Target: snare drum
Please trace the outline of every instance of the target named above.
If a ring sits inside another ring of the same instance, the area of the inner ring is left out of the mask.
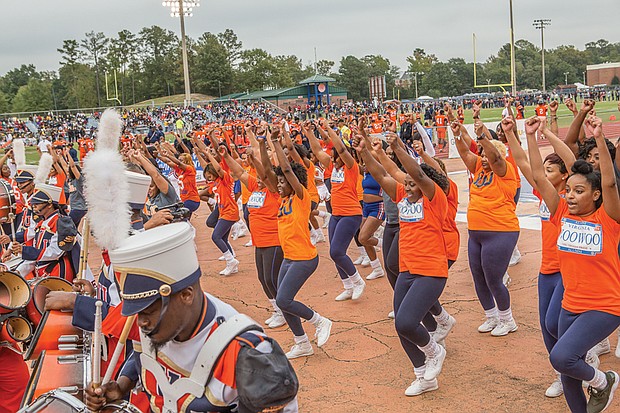
[[[20,409],[17,413],[36,413],[40,412],[53,413],[86,413],[90,412],[84,403],[75,397],[61,390],[52,390],[40,396],[31,404]]]
[[[84,389],[90,379],[90,359],[85,355],[81,353],[71,354],[61,351],[55,350],[43,351],[39,357],[33,365],[32,373],[22,400],[22,406],[28,405],[33,399],[51,392],[54,390],[58,390],[79,400],[83,400],[84,394]]]
[[[13,190],[9,183],[3,180],[0,180],[0,223],[4,223],[11,222],[15,217],[16,205],[16,201]]]
[[[104,406],[100,411],[100,413],[143,413],[139,409],[130,403],[126,401],[118,401],[116,402],[110,403]]]
[[[71,292],[73,291],[72,284],[68,281],[64,279],[56,277],[35,278],[30,284],[30,288],[32,289],[32,298],[26,307],[27,314],[31,322],[36,326],[38,326],[44,311],[45,300],[47,295],[50,291],[60,291]]]
[[[0,314],[5,314],[24,307],[31,299],[31,290],[24,278],[18,274],[11,272],[0,272]]]
[[[53,310],[45,313],[34,333],[24,357],[25,360],[32,360],[37,358],[43,350],[58,350],[63,351],[67,354],[81,352],[81,346],[83,342],[83,332],[72,325],[72,321],[73,313]]]

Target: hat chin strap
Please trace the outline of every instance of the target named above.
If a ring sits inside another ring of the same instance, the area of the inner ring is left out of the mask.
[[[151,331],[148,336],[150,337],[154,334],[158,332],[160,326],[164,316],[167,311],[169,304],[170,300],[170,296],[161,296],[162,305],[158,320],[155,326]]]

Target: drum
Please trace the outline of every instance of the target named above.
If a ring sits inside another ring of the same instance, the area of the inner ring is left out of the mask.
[[[83,343],[83,332],[72,325],[72,313],[53,310],[45,313],[34,333],[24,357],[25,360],[32,360],[37,358],[43,350],[59,350],[69,354],[81,352],[81,347]]]
[[[23,342],[29,340],[32,336],[32,326],[28,320],[20,316],[9,316],[0,323],[0,342],[7,342],[13,345],[17,344],[19,342]]]
[[[39,412],[54,413],[88,413],[89,411],[84,403],[75,397],[61,390],[52,390],[40,396],[31,404],[20,409],[17,413],[35,413]]]
[[[31,299],[32,293],[28,284],[23,277],[16,273],[10,272],[0,272],[0,314],[5,314],[21,308],[25,307]]]
[[[31,322],[37,327],[39,324],[44,311],[45,300],[47,295],[50,291],[60,291],[73,292],[72,285],[69,281],[56,277],[35,278],[30,284],[30,288],[32,289],[32,298],[26,307],[27,314]]]
[[[119,401],[117,402],[110,403],[104,406],[100,411],[100,413],[142,413],[139,409],[130,403],[126,401]]]
[[[17,267],[24,261],[21,256],[22,255],[18,255],[11,258],[3,263],[9,270],[9,271],[16,272]]]
[[[9,183],[3,180],[0,180],[0,223],[4,223],[11,222],[15,217],[16,205],[16,201],[13,190]]]
[[[40,396],[55,390],[59,390],[80,400],[83,400],[84,394],[84,389],[90,379],[90,359],[81,353],[71,354],[62,351],[54,350],[48,350],[42,352],[33,365],[32,373],[22,400],[22,406],[26,406],[34,399]]]

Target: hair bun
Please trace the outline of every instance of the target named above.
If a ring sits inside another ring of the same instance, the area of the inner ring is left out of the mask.
[[[578,174],[587,175],[593,172],[594,170],[593,166],[589,163],[582,159],[578,159],[573,165],[571,169],[572,173]]]

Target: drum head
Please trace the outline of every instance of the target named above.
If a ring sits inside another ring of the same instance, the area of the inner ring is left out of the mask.
[[[58,291],[73,292],[72,285],[69,281],[56,277],[49,277],[38,280],[33,286],[33,296],[32,298],[37,309],[43,315],[45,301],[47,294],[51,291]]]
[[[89,412],[85,404],[76,398],[60,390],[53,390],[39,397],[30,405],[19,410],[19,413],[36,413],[40,412],[51,413],[84,413]]]
[[[11,312],[12,310],[24,307],[30,301],[31,295],[31,291],[26,281],[18,274],[11,272],[0,272],[0,313]]]

